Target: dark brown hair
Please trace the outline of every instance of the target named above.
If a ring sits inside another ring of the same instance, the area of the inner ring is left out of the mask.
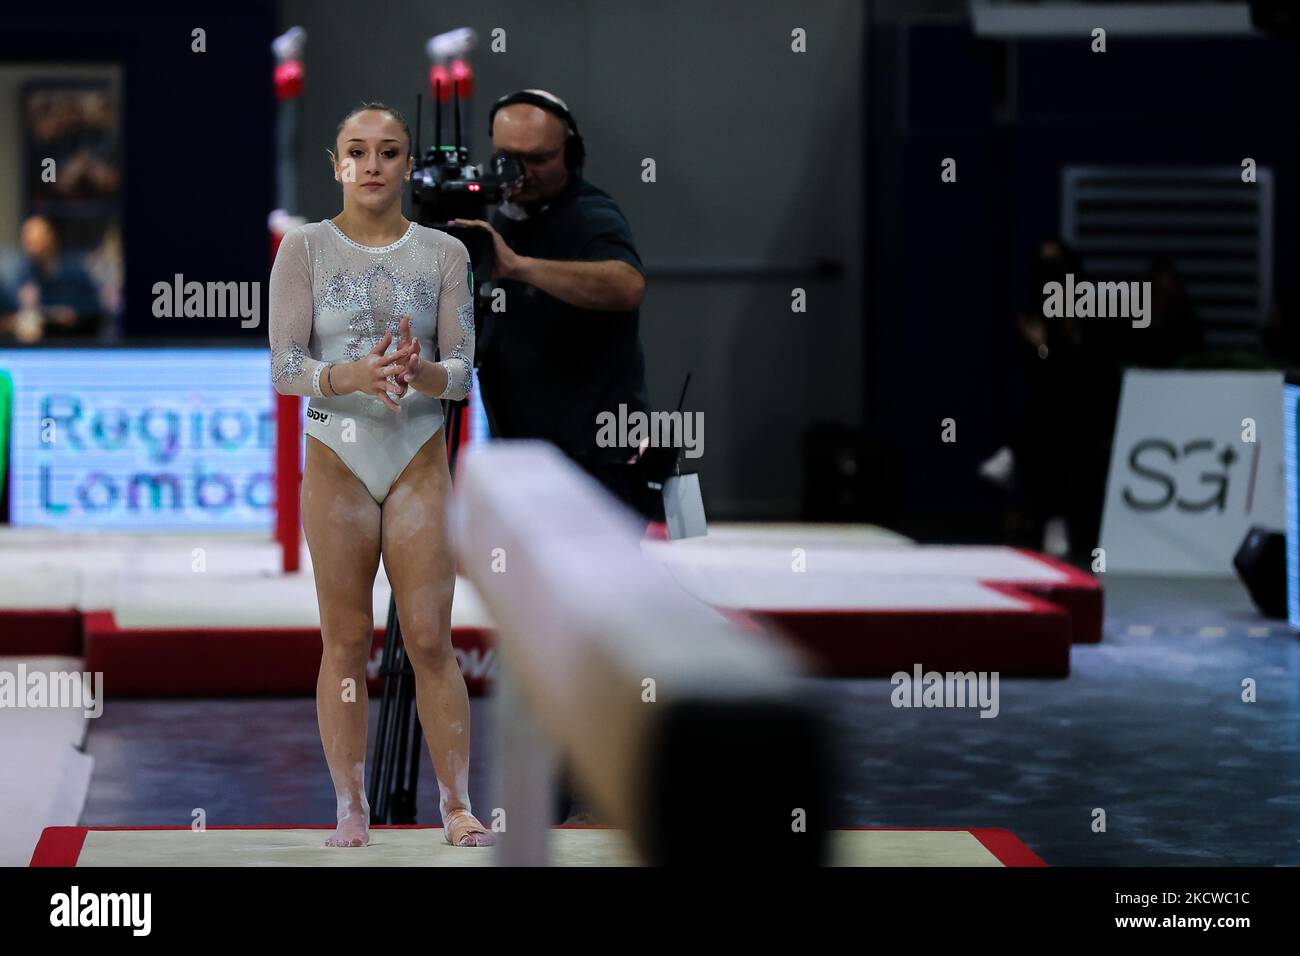
[[[335,144],[347,122],[356,115],[362,112],[374,110],[389,113],[401,126],[407,137],[408,142],[407,149],[409,158],[412,154],[413,142],[410,128],[404,116],[396,109],[381,102],[365,102],[345,115],[336,127]],[[327,153],[330,158],[331,167],[335,164],[336,160],[333,148],[328,148]]]

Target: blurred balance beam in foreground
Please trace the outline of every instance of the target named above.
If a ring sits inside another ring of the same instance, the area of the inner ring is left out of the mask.
[[[797,680],[803,670],[797,652],[776,636],[728,618],[684,592],[661,565],[641,554],[644,525],[607,491],[546,442],[498,441],[463,455],[454,484],[453,526],[461,568],[480,593],[497,627],[497,796],[505,827],[497,836],[498,863],[545,866],[555,787],[555,759],[562,754],[602,822],[625,830],[644,863],[813,864],[824,862],[832,770],[827,725]]]

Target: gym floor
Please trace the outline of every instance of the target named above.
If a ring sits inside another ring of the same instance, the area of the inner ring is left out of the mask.
[[[894,709],[889,679],[812,681],[833,715],[842,761],[837,826],[1007,827],[1050,865],[1300,865],[1300,842],[1292,834],[1300,797],[1300,645],[1284,623],[1262,620],[1236,581],[1105,577],[1106,637],[1100,645],[1075,645],[1067,679],[1008,679],[1000,682],[1000,713],[995,719],[980,718],[976,709]],[[203,808],[208,825],[320,825],[334,822],[334,801],[316,727],[313,698],[277,699],[132,700],[113,702],[91,726],[86,749],[97,761],[81,824],[108,826],[190,825],[194,808]],[[471,798],[477,812],[491,811],[491,701],[473,698]],[[437,823],[436,788],[427,752],[422,752],[418,823]],[[1255,681],[1256,703],[1242,702],[1244,679]],[[371,699],[371,744],[380,702]],[[1097,809],[1105,811],[1105,832],[1099,832]]]

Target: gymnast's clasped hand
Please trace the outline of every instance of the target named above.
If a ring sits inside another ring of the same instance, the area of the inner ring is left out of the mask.
[[[399,401],[405,396],[408,387],[413,387],[423,368],[419,339],[410,335],[410,317],[405,315],[400,317],[398,348],[390,354],[385,353],[392,341],[392,332],[386,331],[366,356],[354,362],[336,366],[331,369],[328,382],[338,395],[359,391],[381,399],[391,410],[400,411]]]

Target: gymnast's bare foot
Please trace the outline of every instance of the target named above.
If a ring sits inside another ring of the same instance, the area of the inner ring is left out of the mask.
[[[336,830],[326,841],[326,846],[341,847],[360,847],[368,844],[368,823],[367,814],[355,813],[346,816],[339,820]]]
[[[457,808],[444,813],[444,837],[450,845],[462,847],[477,847],[490,846],[494,844],[493,836],[470,812],[462,808]]]

